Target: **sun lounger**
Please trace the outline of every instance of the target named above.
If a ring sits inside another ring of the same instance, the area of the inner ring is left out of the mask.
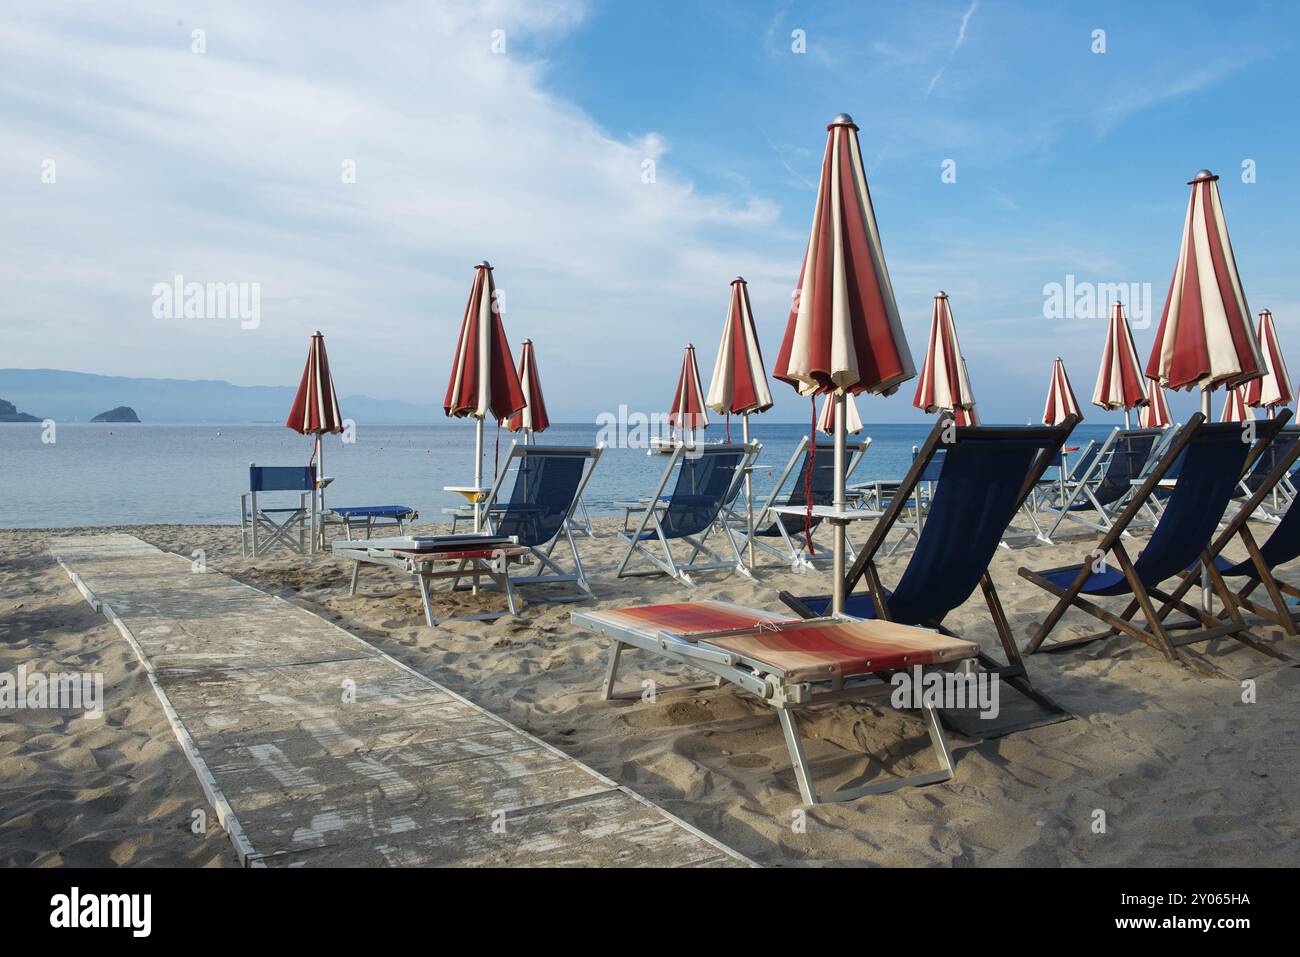
[[[734,539],[724,526],[721,534],[734,556],[728,561],[707,548],[706,540],[715,527],[723,526],[722,518],[741,488],[744,471],[761,447],[758,443],[703,445],[675,448],[653,493],[643,504],[629,506],[630,512],[642,516],[632,529],[620,532],[619,536],[628,546],[617,572],[618,577],[665,573],[687,587],[696,587],[691,574],[701,571],[726,569],[752,578],[741,557]],[[656,568],[654,572],[629,572],[627,568],[633,557],[639,555]],[[685,562],[679,562],[672,552],[673,542],[682,542],[692,550]],[[662,498],[675,473],[677,480],[666,502]],[[702,553],[709,561],[696,561]]]
[[[427,624],[432,628],[441,622],[434,615],[429,586],[432,581],[451,579],[455,583],[466,577],[472,578],[476,584],[485,577],[504,592],[509,610],[444,618],[440,620],[490,620],[518,612],[518,605],[511,581],[510,566],[528,561],[531,551],[507,536],[472,535],[408,536],[379,539],[331,542],[334,556],[354,562],[349,589],[349,595],[356,595],[360,566],[364,564],[374,564],[396,569],[415,578],[420,591]]]
[[[826,705],[888,698],[893,690],[889,677],[894,670],[919,668],[923,672],[960,670],[978,649],[972,642],[885,622],[805,621],[717,601],[681,603],[573,613],[574,623],[613,640],[601,697],[612,699],[623,652],[632,647],[673,663],[701,671],[752,695],[776,710],[802,800],[807,805],[845,801],[868,795],[950,780],[953,775],[951,754],[934,708],[921,708],[939,770],[819,794],[798,730],[796,711]]]
[[[868,483],[860,483],[852,487],[865,507],[887,512],[901,493],[904,505],[893,522],[893,527],[904,532],[887,548],[886,555],[893,555],[909,540],[916,540],[923,526],[935,485],[942,470],[944,450],[939,448],[923,468],[917,480],[907,492],[902,491],[905,482],[901,480],[878,480]],[[912,450],[913,462],[917,459],[920,449],[914,446]]]
[[[808,505],[810,485],[813,506],[829,506],[833,504],[834,486],[834,443],[818,442],[812,449],[806,435],[801,440],[780,473],[766,501],[755,516],[753,543],[793,566],[811,569],[815,567],[815,558],[807,552],[807,532],[815,533],[823,520],[815,514],[810,523],[806,515],[774,512],[775,508],[799,508]],[[845,482],[854,472],[873,441],[868,438],[863,441],[846,443],[846,452],[849,457],[845,469]],[[747,519],[738,510],[731,515],[728,527],[740,538],[742,552],[747,546]],[[780,539],[785,548],[777,549],[770,541]]]
[[[1007,528],[1056,456],[1077,420],[1072,416],[1058,427],[967,427],[951,429],[951,416],[943,414],[919,452],[875,529],[846,576],[844,613],[850,617],[931,628],[952,636],[942,621],[980,588],[1007,660],[1004,665],[980,650],[977,662],[1026,699],[1007,711],[1007,719],[988,721],[956,709],[944,712],[943,719],[964,733],[985,738],[1068,718],[1062,707],[1033,688],[988,568]],[[886,541],[922,482],[933,474],[933,461],[943,453],[929,511],[906,569],[892,589],[883,586],[876,563]],[[783,590],[779,598],[802,617],[815,618],[830,612],[830,594],[796,596]],[[855,590],[865,580],[866,591]]]
[[[1178,661],[1206,675],[1223,677],[1222,671],[1186,652],[1189,645],[1220,637],[1230,637],[1261,650],[1232,599],[1210,552],[1213,537],[1242,476],[1247,474],[1290,416],[1289,410],[1277,419],[1250,423],[1207,423],[1199,412],[1183,427],[1103,536],[1081,564],[1037,571],[1021,567],[1020,575],[1059,597],[1057,603],[1026,646],[1026,653],[1067,650],[1094,641],[1123,634],[1159,650],[1169,661]],[[1121,536],[1174,467],[1180,468],[1177,483],[1168,494],[1163,515],[1137,559],[1130,558]],[[1199,564],[1226,607],[1227,621],[1160,589],[1164,582]],[[1106,632],[1044,643],[1065,612],[1073,606],[1108,625]],[[1176,635],[1163,619],[1174,608],[1189,616],[1192,630]],[[1131,599],[1124,613],[1116,614],[1096,603],[1095,598],[1126,597]],[[1227,528],[1246,524],[1247,516],[1241,513]],[[1147,624],[1144,628],[1133,619],[1140,610]],[[1247,444],[1248,426],[1254,430],[1255,443]],[[1156,609],[1156,601],[1170,605],[1164,614]]]
[[[241,494],[241,549],[244,557],[257,556],[279,544],[300,554],[315,553],[317,511],[315,505],[316,473],[315,466],[297,467],[265,467],[249,463],[249,490]],[[266,493],[298,492],[297,504],[268,507],[264,504]]]
[[[1109,435],[1087,468],[1081,474],[1076,470],[1066,484],[1064,501],[1047,502],[1040,505],[1040,509],[1056,517],[1041,539],[1051,545],[1053,535],[1064,521],[1068,520],[1099,531],[1105,531],[1111,526],[1113,519],[1132,493],[1134,481],[1143,478],[1158,459],[1160,452],[1169,440],[1172,430],[1156,429],[1116,429]],[[1095,515],[1093,519],[1085,517],[1085,512]]]
[[[332,507],[326,511],[326,518],[344,526],[346,539],[353,540],[352,532],[354,528],[364,530],[366,539],[371,538],[375,529],[396,528],[398,535],[404,535],[406,523],[418,519],[418,514],[414,508],[404,505]]]
[[[514,579],[515,586],[573,582],[583,593],[570,599],[590,597],[591,592],[574,535],[573,518],[582,494],[602,454],[603,447],[589,448],[513,444],[482,509],[489,533],[510,537],[528,549],[537,564],[537,574]],[[573,571],[566,571],[553,557],[555,546],[562,539],[566,542],[572,558]],[[503,497],[504,485],[512,473],[515,480],[508,500]],[[553,595],[550,600],[562,600]]]

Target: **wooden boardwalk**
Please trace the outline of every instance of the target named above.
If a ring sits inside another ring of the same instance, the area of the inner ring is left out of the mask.
[[[51,550],[86,598],[118,627],[140,658],[209,800],[245,863],[252,866],[355,865],[506,866],[737,866],[749,861],[639,796],[310,612],[216,572],[195,573],[191,562],[126,534],[55,539]]]

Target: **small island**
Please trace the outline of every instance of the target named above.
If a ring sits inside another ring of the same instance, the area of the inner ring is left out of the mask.
[[[35,416],[27,413],[18,412],[16,407],[13,403],[6,400],[0,399],[0,423],[40,422],[42,420]]]
[[[140,419],[132,408],[125,406],[120,406],[97,415],[90,420],[93,423],[139,423]]]

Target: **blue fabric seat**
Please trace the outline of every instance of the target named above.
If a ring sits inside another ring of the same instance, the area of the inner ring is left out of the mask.
[[[257,556],[276,546],[282,546],[301,554],[315,553],[317,518],[315,466],[259,466],[250,463],[248,471],[248,491],[241,494],[241,549],[244,556]],[[297,493],[295,504],[268,506],[265,497],[269,493]]]

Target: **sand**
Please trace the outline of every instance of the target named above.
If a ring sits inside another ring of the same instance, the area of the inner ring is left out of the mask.
[[[597,599],[578,605],[531,603],[519,617],[427,628],[412,581],[382,568],[363,567],[359,596],[347,596],[348,567],[326,555],[307,560],[280,550],[255,560],[241,558],[237,528],[207,526],[143,526],[119,529],[186,556],[201,548],[209,567],[297,602],[614,778],[766,866],[928,865],[1293,866],[1300,861],[1300,802],[1294,800],[1300,754],[1293,742],[1300,673],[1224,639],[1211,645],[1207,656],[1235,680],[1202,678],[1139,645],[1118,639],[1071,653],[1030,658],[1034,683],[1076,714],[1077,719],[982,742],[950,734],[957,767],[953,782],[803,810],[777,722],[771,710],[732,690],[660,693],[655,702],[598,699],[609,645],[568,622],[573,609],[714,597],[780,612],[779,590],[824,591],[827,573],[795,573],[780,564],[761,565],[756,583],[724,573],[703,573],[694,592],[663,578],[616,579],[616,520],[600,519],[597,538],[580,540]],[[126,642],[89,608],[48,554],[49,538],[74,531],[0,531],[0,672],[26,661],[104,671],[108,706],[102,721],[32,711],[0,714],[0,861],[11,864],[230,865],[235,855],[215,824],[202,836],[190,834],[190,814],[204,799]],[[934,767],[922,726],[913,715],[842,704],[813,713],[801,721],[818,776],[837,786],[869,772],[912,773]],[[1047,595],[1016,575],[1019,565],[1042,568],[1079,560],[1094,539],[1083,535],[1064,543],[999,550],[991,570],[1020,643],[1051,606]],[[979,593],[947,620],[959,633],[1001,654]],[[637,652],[624,658],[624,689],[635,690],[643,677],[665,685],[699,676],[662,670]],[[499,603],[501,597],[438,594],[441,614]],[[1260,622],[1255,633],[1300,658],[1300,642]],[[1071,612],[1061,634],[1096,630],[1087,616]],[[907,560],[905,551],[881,565],[886,583],[895,580]],[[1256,703],[1243,704],[1241,678],[1255,681]]]

